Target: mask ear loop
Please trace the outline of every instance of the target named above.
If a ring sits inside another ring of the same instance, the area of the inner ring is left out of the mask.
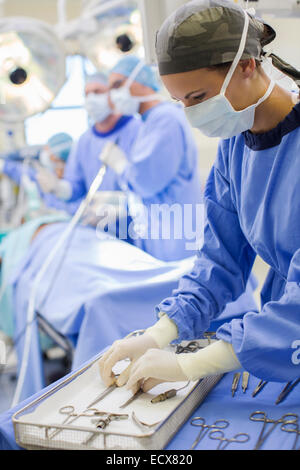
[[[241,40],[238,51],[224,80],[220,93],[221,95],[225,95],[226,90],[232,77],[237,65],[241,58],[245,49],[246,42],[249,25],[249,17],[245,10],[244,12],[243,10],[245,17],[245,21],[243,30]]]
[[[141,60],[134,69],[128,78],[124,85],[124,87],[128,88],[129,89],[133,83],[135,79],[143,68],[144,68],[145,64],[143,60]]]

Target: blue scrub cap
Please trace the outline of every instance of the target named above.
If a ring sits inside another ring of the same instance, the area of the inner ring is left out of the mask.
[[[159,81],[158,76],[153,68],[149,65],[145,64],[138,74],[134,79],[134,81],[151,88],[155,91],[159,91],[161,87]],[[130,76],[141,60],[137,57],[132,55],[128,55],[120,60],[113,68],[110,73],[118,73],[126,77],[130,77]]]
[[[47,144],[56,156],[60,158],[65,161],[67,161],[70,152],[73,144],[73,140],[71,136],[69,134],[65,133],[59,133],[54,135],[48,140]]]

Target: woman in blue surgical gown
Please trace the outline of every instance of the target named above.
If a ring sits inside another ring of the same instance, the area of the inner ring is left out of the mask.
[[[169,93],[184,104],[187,117],[193,126],[198,128],[207,136],[221,137],[216,160],[207,182],[205,193],[206,218],[204,244],[190,273],[182,278],[177,289],[157,307],[158,322],[139,338],[125,339],[113,345],[100,361],[100,373],[107,384],[112,381],[112,366],[123,357],[130,357],[134,363],[130,370],[119,377],[119,385],[126,384],[135,391],[142,380],[146,391],[159,381],[197,379],[205,376],[244,368],[257,377],[270,381],[290,381],[300,376],[300,161],[300,106],[298,94],[281,87],[271,79],[262,64],[266,55],[263,48],[275,38],[275,32],[271,27],[237,5],[225,0],[194,0],[179,9],[165,21],[158,33],[156,47],[160,73]],[[193,355],[185,354],[178,355],[160,350],[170,342],[198,338],[220,314],[227,303],[237,298],[243,292],[257,254],[269,265],[270,269],[262,291],[262,307],[260,313],[248,311],[242,319],[234,319],[220,327],[217,332],[218,341]],[[300,84],[300,73],[275,55],[271,54],[272,64],[294,80],[294,84]]]

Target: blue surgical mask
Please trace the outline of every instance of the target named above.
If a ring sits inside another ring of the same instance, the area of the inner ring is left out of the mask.
[[[193,127],[197,128],[205,135],[209,137],[219,137],[225,139],[233,137],[253,127],[255,118],[255,111],[258,106],[269,97],[276,83],[272,79],[268,88],[265,94],[254,104],[240,111],[235,110],[225,95],[228,86],[235,70],[243,54],[246,42],[249,23],[249,16],[245,11],[245,23],[240,45],[238,52],[227,74],[219,94],[203,102],[193,106],[185,108],[185,112],[188,120]]]
[[[85,107],[91,120],[93,124],[102,122],[109,117],[113,113],[109,105],[108,97],[108,93],[97,94],[93,93],[89,93],[86,98],[85,103]]]

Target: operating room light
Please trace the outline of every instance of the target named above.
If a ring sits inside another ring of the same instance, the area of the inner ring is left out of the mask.
[[[47,110],[65,81],[65,56],[63,44],[57,38],[47,23],[29,18],[10,17],[0,20],[0,121],[13,123],[21,122],[31,115]]]

